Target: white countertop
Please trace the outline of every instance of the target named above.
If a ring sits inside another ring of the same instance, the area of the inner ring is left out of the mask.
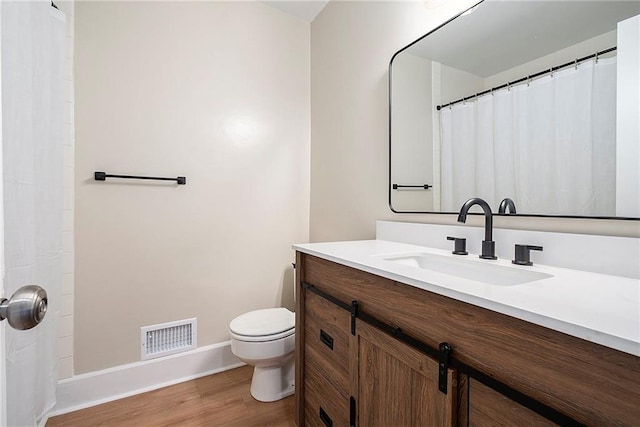
[[[458,300],[501,313],[634,355],[640,356],[640,280],[542,265],[524,266],[513,265],[510,259],[482,260],[473,254],[461,257],[452,255],[450,251],[381,240],[300,244],[292,245],[296,250]],[[509,286],[492,285],[389,261],[385,259],[397,255],[422,253],[464,258],[470,262],[491,263],[509,268],[524,269],[546,273],[552,277],[522,284]]]

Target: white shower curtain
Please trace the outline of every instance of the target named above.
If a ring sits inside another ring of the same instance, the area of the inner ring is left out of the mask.
[[[524,84],[501,90],[466,103],[462,103],[440,110],[442,179],[442,211],[458,211],[467,198],[480,197],[484,199],[496,210],[502,198],[512,197],[520,213],[541,214],[615,216],[615,206],[616,58],[608,58],[581,63],[577,69],[572,67]]]
[[[50,1],[9,2],[1,1],[2,91],[2,144],[4,207],[5,290],[8,296],[25,284],[40,284],[49,294],[49,309],[43,322],[33,329],[26,331],[6,330],[6,363],[7,421],[9,426],[33,426],[43,424],[49,411],[55,403],[55,389],[57,381],[57,361],[56,342],[62,280],[63,146],[63,74],[65,35],[64,17],[59,11],[51,9]]]

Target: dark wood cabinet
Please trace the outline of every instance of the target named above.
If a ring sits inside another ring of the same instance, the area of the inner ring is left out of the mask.
[[[438,390],[438,363],[429,357],[370,326],[365,323],[358,322],[356,338],[357,346],[354,356],[358,359],[355,365],[357,369],[357,399],[357,426],[453,426],[455,419],[456,384],[453,370],[447,370],[448,386],[446,395]]]
[[[427,426],[552,425],[548,411],[534,411],[526,407],[521,397],[495,391],[508,389],[578,424],[612,426],[637,426],[640,418],[640,358],[518,319],[310,255],[297,253],[296,349],[297,425],[356,425],[360,426],[413,425]],[[445,342],[450,343],[458,368],[450,366],[447,372],[448,393],[438,391],[438,361],[394,336],[363,321],[365,314],[433,349]],[[357,301],[358,316],[352,316],[348,309],[352,301]],[[471,371],[483,373],[480,377],[466,376]],[[489,386],[498,381],[502,387]],[[304,287],[313,286],[313,292]]]
[[[349,398],[345,398],[341,390],[336,389],[330,382],[330,378],[323,372],[318,364],[316,359],[310,358],[305,367],[304,396],[305,394],[304,409],[304,425],[313,426],[348,426],[350,413]]]
[[[350,318],[349,313],[315,294],[309,293],[306,297],[305,330],[305,342],[304,349],[307,361],[316,367],[330,385],[340,392],[345,399],[349,399],[349,370],[350,340],[349,336],[350,324]]]
[[[307,292],[300,286],[298,292],[297,323],[299,331],[303,329],[305,334],[297,333],[297,379],[298,383],[297,406],[298,425],[313,426],[445,426],[455,425],[457,392],[456,387],[456,376],[453,370],[447,369],[447,394],[438,390],[438,361],[424,354],[360,320],[353,320],[346,303],[340,306],[313,292]],[[353,279],[360,283],[386,281],[375,276],[360,276],[357,271]],[[306,263],[299,258],[299,274],[304,274]],[[333,283],[337,285],[350,279],[344,275]]]
[[[469,379],[466,392],[468,400],[468,422],[463,425],[478,427],[520,426],[537,427],[552,426],[557,425],[516,402],[473,379]]]
[[[304,379],[303,383],[305,399],[303,403],[305,424],[313,426],[349,426],[350,406],[350,384],[349,380],[350,346],[349,330],[350,320],[349,313],[319,296],[309,292],[305,297],[304,330],[304,354],[305,360],[303,368]]]

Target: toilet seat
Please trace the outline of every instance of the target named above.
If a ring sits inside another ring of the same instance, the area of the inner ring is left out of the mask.
[[[295,317],[294,313],[285,308],[272,308],[268,309],[257,310],[246,313],[235,318],[230,322],[229,327],[230,334],[232,338],[242,341],[253,342],[259,342],[270,341],[285,338],[295,333]]]

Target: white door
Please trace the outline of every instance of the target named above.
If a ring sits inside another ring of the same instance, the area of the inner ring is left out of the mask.
[[[0,426],[6,426],[6,386],[5,363],[5,326],[3,321],[0,325]],[[3,200],[2,181],[0,178],[0,296],[5,295],[4,282],[4,241],[3,210]],[[0,177],[3,177],[2,140],[2,103],[0,102]],[[0,41],[2,32],[2,8],[0,5]],[[1,83],[2,57],[0,48],[0,81]],[[0,100],[2,99],[2,90],[0,84]]]
[[[0,426],[42,426],[55,402],[55,389],[57,381],[57,329],[62,281],[62,249],[64,110],[64,66],[66,30],[63,13],[52,8],[50,0],[19,2],[0,1],[0,100],[0,296],[7,298],[24,285],[42,285],[49,294],[49,308],[43,322],[32,329],[21,331],[8,327],[7,320],[0,322]]]
[[[6,395],[5,360],[5,325],[4,322],[0,325],[0,426],[7,426],[6,413]],[[3,265],[4,249],[4,239],[0,238],[0,265]],[[4,287],[2,278],[4,275],[2,270],[2,277],[0,277],[0,295],[4,295]],[[2,195],[0,186],[0,201]],[[2,217],[1,209],[0,212],[0,221]],[[3,238],[2,233],[0,234]],[[0,147],[1,149],[1,142]]]
[[[4,324],[0,326],[0,357],[0,378],[0,426],[7,426],[6,417],[6,399],[5,395],[6,391],[5,368],[5,361],[4,357],[5,351],[4,341],[5,339]],[[4,293],[4,289],[0,285],[0,291]]]

